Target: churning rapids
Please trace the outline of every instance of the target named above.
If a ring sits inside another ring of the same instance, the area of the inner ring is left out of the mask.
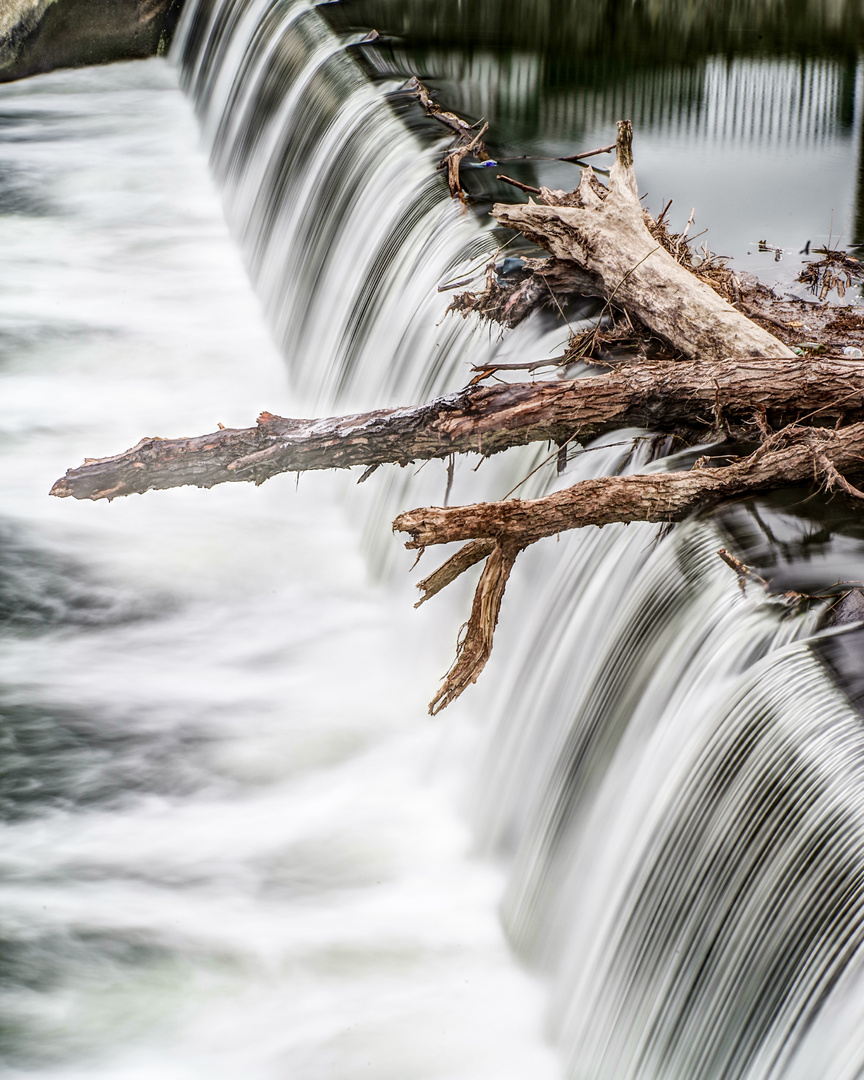
[[[189,1080],[210,1077],[670,1080],[856,1078],[864,1065],[864,730],[812,650],[813,621],[750,590],[744,595],[715,553],[722,540],[712,522],[693,522],[659,539],[651,526],[587,530],[526,552],[507,594],[494,656],[480,685],[438,722],[424,717],[424,703],[448,659],[460,598],[411,612],[401,561],[388,589],[365,578],[370,563],[382,577],[398,550],[387,525],[396,510],[442,497],[442,472],[380,471],[358,493],[332,475],[199,492],[186,489],[96,505],[47,500],[49,482],[86,454],[117,451],[144,434],[196,432],[249,423],[262,407],[286,414],[417,401],[465,382],[466,361],[554,347],[557,333],[528,324],[500,343],[444,315],[437,284],[495,240],[449,202],[429,149],[410,133],[313,9],[292,0],[188,0],[170,59],[53,75],[3,88],[0,100],[2,435],[0,757],[0,1049],[7,1076]],[[457,473],[454,497],[479,496],[526,473],[527,453]],[[626,449],[612,444],[572,460],[565,478],[533,477],[534,490],[624,465]],[[194,105],[233,238],[208,177]]]

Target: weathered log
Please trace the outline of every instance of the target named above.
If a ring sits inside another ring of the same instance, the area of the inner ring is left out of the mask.
[[[522,549],[535,541],[570,529],[621,522],[642,521],[664,523],[678,521],[729,498],[755,494],[783,487],[818,480],[858,497],[861,493],[844,479],[844,474],[860,475],[864,469],[864,423],[833,430],[795,426],[774,434],[749,456],[715,468],[703,463],[686,472],[655,473],[587,479],[572,487],[535,500],[512,500],[446,508],[422,508],[399,514],[394,523],[394,530],[410,534],[405,547],[417,549],[439,544],[485,538],[508,544],[516,542]]]
[[[53,484],[52,495],[95,500],[185,485],[209,488],[223,482],[249,481],[260,483],[278,473],[391,463],[398,464],[474,451],[488,456],[508,448],[538,441],[588,440],[612,430],[635,426],[700,442],[717,429],[738,438],[758,438],[761,430],[780,427],[815,412],[822,423],[864,418],[864,362],[829,357],[787,359],[755,359],[720,362],[646,362],[581,379],[473,386],[414,408],[394,409],[319,420],[289,419],[262,413],[256,428],[221,430],[207,435],[182,439],[147,438],[120,455],[87,461]]]
[[[432,714],[447,706],[478,678],[490,655],[505,585],[519,552],[536,541],[571,529],[622,522],[642,521],[666,524],[678,521],[730,499],[803,483],[820,483],[828,490],[838,489],[861,501],[864,494],[844,476],[864,473],[864,422],[833,430],[793,425],[769,437],[753,454],[716,468],[699,461],[690,471],[601,477],[582,481],[568,489],[534,500],[514,500],[448,508],[426,507],[398,515],[392,528],[409,536],[405,546],[410,549],[461,541],[469,542],[420,586],[425,587],[440,574],[447,584],[480,559],[484,550],[491,552],[476,590],[469,621],[457,651],[457,659],[429,707]]]
[[[754,453],[717,467],[702,459],[690,471],[597,478],[541,499],[415,510],[399,515],[393,528],[408,534],[409,549],[462,540],[463,548],[419,584],[426,600],[480,561],[486,560],[455,662],[429,709],[437,713],[475,681],[488,660],[506,583],[519,552],[532,543],[565,530],[620,521],[674,522],[728,499],[811,481],[864,501],[864,494],[846,478],[864,474],[864,361],[834,356],[801,356],[734,308],[680,262],[688,262],[661,222],[645,218],[637,196],[630,149],[631,125],[622,121],[608,191],[588,168],[576,193],[538,191],[545,204],[496,208],[496,216],[551,251],[552,260],[532,260],[523,289],[497,290],[497,275],[490,269],[486,291],[499,321],[515,321],[549,297],[560,307],[557,289],[592,291],[629,313],[667,342],[679,358],[645,361],[586,378],[502,385],[474,385],[425,405],[318,420],[297,420],[262,413],[255,428],[229,429],[190,439],[144,439],[123,455],[87,461],[55,484],[51,494],[93,500],[188,484],[206,487],[229,481],[262,482],[277,473],[365,465],[368,472],[382,465],[474,452],[487,456],[512,446],[548,440],[561,447],[621,428],[638,427],[696,442],[730,437],[762,444]],[[466,124],[438,110],[466,152],[478,149]],[[792,331],[800,322],[778,320],[760,306],[758,316],[797,343]],[[738,302],[742,300],[725,269],[714,283]],[[861,324],[846,313],[833,330],[853,333]],[[462,307],[483,310],[483,296]],[[700,274],[711,281],[714,271],[703,263]],[[582,353],[572,344],[568,356]]]
[[[710,361],[732,356],[791,357],[792,351],[766,330],[758,327],[677,262],[648,231],[638,195],[631,150],[632,128],[629,121],[619,121],[617,151],[607,190],[598,183],[590,167],[586,169],[575,193],[541,191],[548,204],[496,204],[492,211],[499,223],[520,232],[559,259],[569,260],[602,280],[606,298],[627,310],[684,356]]]

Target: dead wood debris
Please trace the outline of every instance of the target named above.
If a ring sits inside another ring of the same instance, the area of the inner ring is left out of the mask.
[[[471,156],[481,165],[493,166],[499,163],[491,160],[482,138],[489,128],[488,123],[483,123],[478,133],[478,124],[470,124],[453,112],[444,109],[436,103],[423,83],[415,76],[408,80],[402,90],[417,98],[429,116],[449,128],[454,134],[453,145],[444,153],[438,169],[446,169],[448,176],[448,185],[452,196],[466,203],[467,199],[461,185],[460,166],[465,157]],[[538,159],[528,155],[505,159],[509,161],[552,160],[579,165],[588,159],[614,151],[617,145],[613,143],[608,145],[566,156],[547,159]],[[506,177],[498,178],[525,191],[539,191],[531,186]]]
[[[693,443],[724,436],[752,442],[806,416],[827,425],[864,420],[864,362],[824,356],[795,356],[791,358],[728,358],[716,363],[681,360],[624,364],[591,378],[474,385],[419,406],[313,420],[285,418],[262,412],[255,428],[223,429],[202,436],[174,439],[146,438],[122,454],[87,461],[66,473],[52,488],[53,495],[94,501],[187,485],[209,488],[225,482],[262,482],[281,473],[362,466],[366,469],[473,452],[487,456],[527,443],[549,441],[560,446],[577,438],[582,442],[625,427],[641,427]]]
[[[864,312],[859,308],[821,307],[793,297],[782,299],[750,273],[732,271],[725,256],[713,254],[704,243],[697,250],[694,237],[688,237],[690,220],[682,233],[672,232],[667,221],[671,200],[656,219],[645,210],[642,217],[649,233],[671,257],[750,320],[793,350],[811,353],[841,353],[844,348],[853,350],[864,345]],[[483,288],[456,294],[448,310],[467,318],[473,315],[511,329],[537,310],[563,310],[584,297],[607,298],[608,292],[602,280],[572,260],[550,257],[492,260],[487,266]],[[605,318],[601,326],[572,335],[560,366],[579,360],[604,364],[625,359],[681,356],[630,311],[612,300],[604,310]],[[864,270],[858,260],[833,250],[806,269],[799,280],[810,274],[813,282],[822,282],[820,300],[826,296],[825,282],[842,296],[853,280],[864,280]],[[533,187],[499,177],[535,195],[539,204],[554,206],[580,206],[582,201],[578,194]],[[588,180],[599,199],[606,199],[606,188],[591,174]]]
[[[724,547],[721,547],[716,554],[738,575],[739,585],[743,593],[747,582],[751,582],[756,584],[767,591],[769,587],[768,581],[747,566]]]
[[[488,129],[488,123],[484,123],[479,131],[472,125],[455,114],[442,108],[431,97],[428,90],[418,78],[412,77],[404,87],[407,92],[416,97],[429,116],[453,131],[453,142],[444,154],[438,168],[446,169],[450,194],[464,203],[466,199],[461,184],[460,169],[462,161],[470,155],[478,162],[489,161],[489,156],[482,138]]]
[[[693,214],[681,235],[669,231],[665,210],[656,221],[642,210],[633,173],[630,123],[619,123],[616,158],[607,189],[587,167],[575,192],[536,189],[537,202],[495,206],[497,220],[548,250],[550,256],[489,262],[483,290],[458,295],[450,309],[512,326],[543,305],[562,313],[575,297],[599,297],[603,320],[574,337],[558,364],[604,359],[604,351],[630,343],[632,361],[590,378],[490,385],[479,383],[422,406],[319,420],[298,420],[262,413],[255,428],[227,429],[190,439],[145,439],[123,455],[87,461],[53,485],[54,495],[99,499],[189,484],[205,487],[228,481],[261,482],[280,472],[364,465],[368,472],[381,465],[474,452],[486,455],[529,442],[547,440],[559,448],[631,425],[693,441],[739,439],[756,449],[696,463],[690,470],[598,477],[537,500],[514,499],[453,508],[427,507],[400,514],[393,527],[407,534],[409,549],[460,541],[461,549],[419,584],[425,601],[477,563],[485,562],[453,666],[429,709],[437,713],[476,680],[489,658],[507,580],[521,550],[544,537],[588,525],[647,520],[667,525],[729,499],[795,484],[812,484],[864,501],[858,481],[864,474],[864,360],[853,359],[864,321],[859,311],[778,298],[748,275],[735,274],[706,248],[697,253],[688,234]],[[466,155],[486,155],[481,132],[435,104],[418,81],[412,88],[428,112],[455,133],[455,144],[444,160],[454,195],[462,197],[458,166]],[[754,576],[730,555],[732,569]],[[848,263],[831,262],[833,279]],[[501,368],[483,365],[479,379]],[[551,362],[531,360],[525,370]]]
[[[816,604],[822,610],[817,624],[820,629],[864,622],[864,585],[860,582],[838,582],[827,589],[817,593],[811,593],[789,590],[781,594],[771,593],[771,583],[723,547],[716,554],[737,574],[740,590],[745,593],[747,584],[754,584],[766,595],[790,609],[805,610]]]
[[[417,549],[458,541],[468,544],[447,563],[449,581],[476,562],[478,540],[494,544],[475,594],[471,614],[454,664],[429,708],[433,714],[454,700],[479,677],[489,657],[506,582],[519,553],[533,543],[571,529],[635,521],[669,524],[704,511],[731,497],[757,494],[814,480],[827,490],[837,487],[862,499],[864,495],[847,481],[843,473],[864,470],[864,423],[832,431],[793,424],[772,435],[751,454],[715,468],[699,465],[686,472],[635,474],[584,480],[567,489],[535,500],[513,500],[449,508],[427,507],[403,513],[394,520],[394,529],[407,534],[406,548]],[[742,577],[767,584],[727,552],[725,560]]]
[[[838,248],[824,248],[814,250],[821,258],[811,261],[799,275],[797,280],[807,285],[808,289],[821,301],[825,301],[831,292],[835,291],[840,299],[844,298],[847,291],[856,283],[864,284],[864,267],[859,260]]]

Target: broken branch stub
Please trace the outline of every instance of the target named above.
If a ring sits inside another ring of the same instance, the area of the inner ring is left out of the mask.
[[[435,715],[457,698],[470,685],[474,683],[482,672],[491,653],[494,635],[506,584],[520,547],[495,543],[489,554],[474,595],[471,613],[463,635],[458,645],[456,661],[444,678],[442,686],[429,706],[430,715]]]
[[[611,169],[608,191],[600,186],[590,167],[584,171],[578,189],[572,195],[543,191],[543,197],[553,205],[525,204],[496,204],[492,211],[499,223],[518,231],[560,260],[570,260],[602,281],[605,298],[628,311],[684,356],[709,361],[732,356],[793,357],[792,351],[767,331],[755,325],[680,264],[659,244],[646,227],[633,168],[631,122],[619,121],[616,160]]]

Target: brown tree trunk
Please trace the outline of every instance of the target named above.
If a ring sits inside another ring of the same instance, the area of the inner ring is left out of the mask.
[[[288,419],[262,412],[256,427],[182,439],[145,439],[121,455],[87,461],[55,483],[51,494],[94,500],[190,484],[203,487],[240,480],[260,483],[279,472],[366,466],[362,479],[378,466],[473,452],[486,455],[535,441],[585,442],[607,431],[636,427],[698,443],[728,437],[762,444],[752,453],[715,468],[700,460],[690,471],[596,478],[540,499],[506,501],[451,508],[422,508],[399,515],[393,527],[407,534],[409,549],[460,541],[465,546],[419,584],[425,601],[478,562],[486,560],[455,662],[429,709],[437,713],[476,680],[488,659],[506,583],[520,551],[537,540],[569,529],[621,521],[675,522],[726,499],[810,481],[864,499],[846,477],[864,475],[864,361],[833,356],[801,356],[739,312],[674,258],[675,244],[658,222],[649,221],[659,240],[647,228],[633,176],[630,122],[622,122],[608,191],[587,169],[576,193],[537,191],[545,205],[495,206],[497,220],[521,231],[554,254],[549,267],[534,259],[522,290],[501,288],[490,270],[486,292],[457,299],[456,308],[514,322],[558,287],[589,288],[635,316],[685,359],[641,362],[582,379],[472,386],[423,405],[319,420]],[[466,151],[473,137],[464,123],[438,109],[438,119],[456,130]],[[790,328],[759,307],[759,319],[788,334]]]
[[[532,543],[570,529],[634,521],[672,523],[729,498],[755,494],[798,483],[819,482],[829,489],[838,488],[856,499],[864,500],[864,493],[850,483],[843,474],[864,472],[864,423],[836,430],[792,426],[771,436],[752,455],[716,469],[698,463],[691,471],[594,478],[580,482],[568,489],[534,500],[513,500],[449,508],[422,508],[398,515],[393,529],[408,534],[407,548],[422,549],[432,545],[468,540],[465,546],[418,586],[430,596],[485,556],[486,564],[475,592],[471,613],[457,650],[457,658],[428,709],[434,714],[449,704],[479,677],[490,655],[505,585],[519,552]]]
[[[648,362],[581,379],[471,387],[420,406],[318,420],[296,420],[261,414],[257,428],[227,429],[189,439],[145,439],[121,455],[87,461],[54,484],[51,494],[95,500],[185,485],[208,487],[225,482],[248,481],[259,483],[281,472],[394,464],[475,451],[487,456],[508,448],[537,441],[587,441],[603,433],[628,427],[642,427],[658,433],[675,433],[691,443],[724,432],[738,438],[758,439],[767,426],[777,428],[813,413],[822,424],[864,418],[864,361],[795,356],[791,359],[745,359],[720,362]]]
[[[615,522],[645,521],[663,523],[678,521],[729,498],[751,495],[795,484],[815,482],[843,489],[848,494],[864,498],[858,490],[842,478],[843,474],[860,475],[864,469],[864,424],[860,423],[835,430],[793,426],[774,434],[749,456],[715,468],[698,463],[690,471],[603,477],[585,480],[572,487],[538,499],[484,503],[449,508],[431,507],[401,513],[394,522],[394,530],[408,533],[407,549],[460,541],[485,539],[522,548],[542,538],[589,525],[601,526]]]

